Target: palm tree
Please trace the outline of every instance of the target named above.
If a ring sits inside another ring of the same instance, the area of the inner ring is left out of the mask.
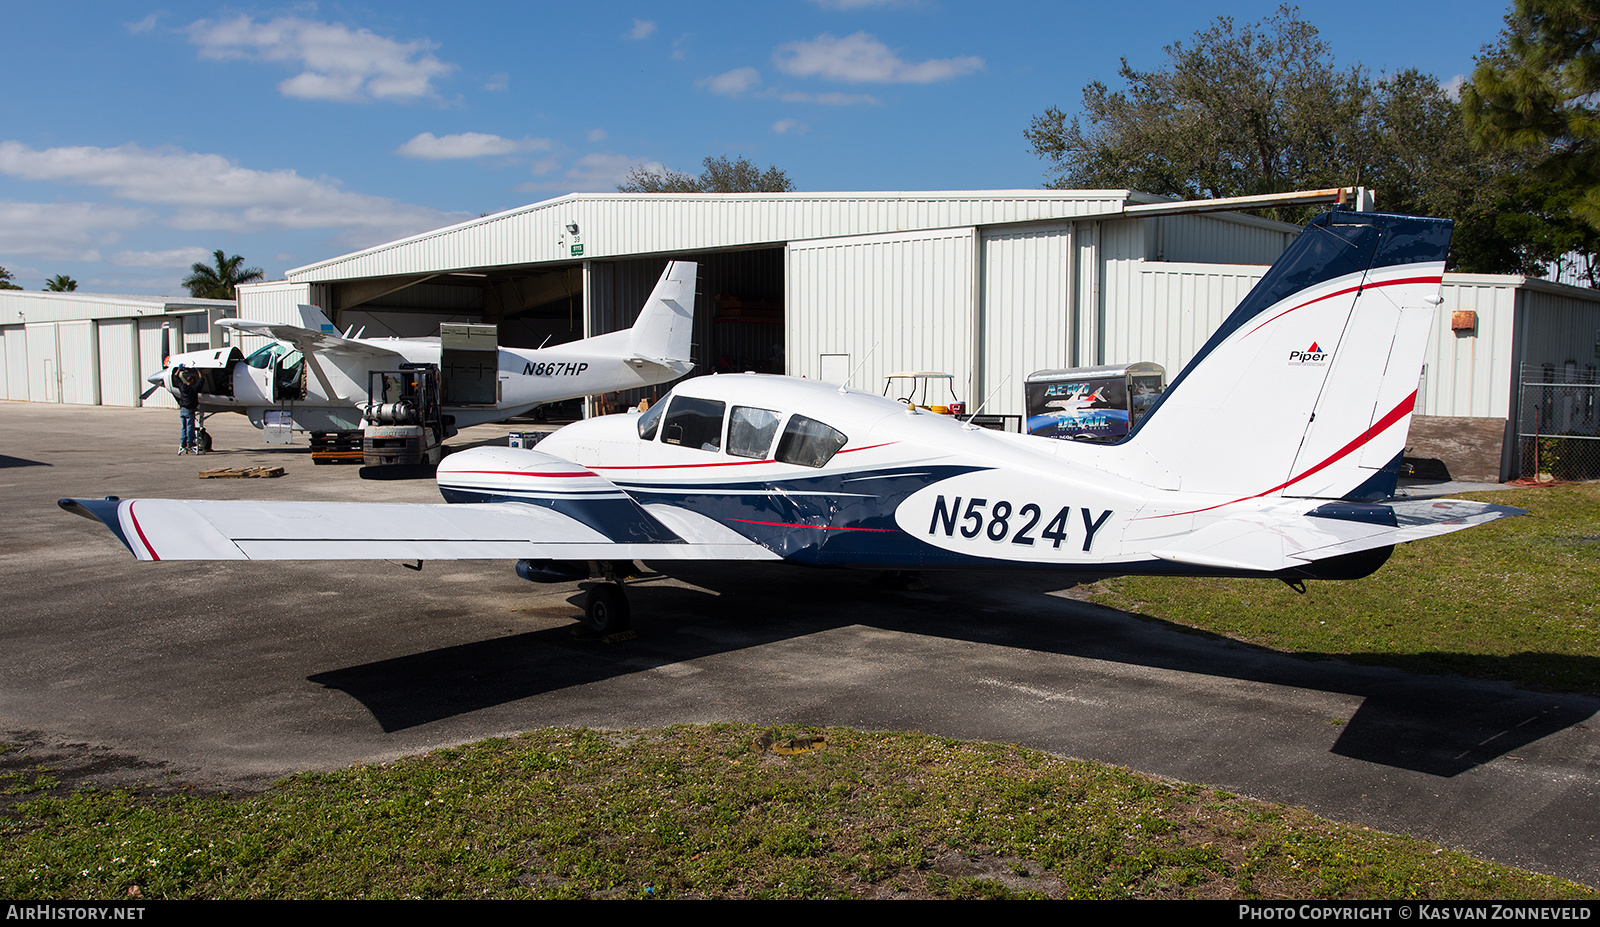
[[[229,257],[220,249],[213,252],[215,267],[198,262],[192,265],[192,273],[181,282],[194,298],[236,299],[236,286],[241,283],[264,279],[264,272],[259,268],[241,268],[244,259],[240,256]]]
[[[57,292],[68,292],[77,290],[77,281],[69,276],[63,274],[59,274],[47,281],[44,287],[44,291]]]

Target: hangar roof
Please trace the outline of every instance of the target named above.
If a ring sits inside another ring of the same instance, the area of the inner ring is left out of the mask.
[[[0,290],[0,324],[107,318],[120,318],[202,310],[217,307],[233,309],[235,301],[170,296],[119,295],[78,292],[60,292],[13,290]]]
[[[1126,204],[1168,202],[1165,198],[1128,190],[1034,190],[714,194],[579,193],[548,200],[292,269],[285,276],[291,282],[313,283],[392,275],[441,272],[660,253],[775,245],[798,240],[1072,218],[1120,216]],[[1250,222],[1252,217],[1230,216],[1233,220]]]

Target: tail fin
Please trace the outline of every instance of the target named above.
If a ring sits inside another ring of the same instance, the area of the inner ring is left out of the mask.
[[[337,329],[318,306],[301,304],[296,307],[302,319],[303,328],[316,332],[339,334]]]
[[[1180,475],[1181,490],[1253,498],[1273,495],[1335,499],[1358,497],[1383,477],[1404,447],[1452,228],[1450,220],[1334,211],[1312,221],[1170,386],[1123,444],[1153,471]]]
[[[690,359],[697,264],[676,261],[668,264],[630,331],[632,352],[637,356],[651,361],[687,363]]]

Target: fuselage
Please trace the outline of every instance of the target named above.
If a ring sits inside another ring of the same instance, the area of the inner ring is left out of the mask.
[[[172,389],[172,376],[179,364],[201,370],[205,382],[200,399],[202,412],[243,412],[260,428],[270,410],[282,410],[292,417],[297,427],[313,431],[355,430],[361,427],[360,406],[366,402],[369,372],[396,368],[400,363],[441,364],[440,341],[434,339],[351,339],[384,353],[383,359],[351,354],[317,353],[310,362],[293,347],[277,342],[243,358],[237,350],[225,348],[176,356],[152,381]],[[544,349],[499,348],[492,382],[481,383],[472,403],[445,401],[444,409],[459,427],[503,420],[551,402],[648,386],[681,376],[693,367],[688,363],[630,363],[621,355],[582,350],[579,343]]]
[[[874,395],[783,376],[731,375],[697,378],[678,385],[651,413],[606,416],[568,425],[541,443],[536,457],[513,449],[480,448],[453,455],[440,465],[439,484],[446,499],[459,502],[531,501],[619,491],[665,524],[684,524],[708,537],[719,531],[737,535],[795,563],[893,569],[1004,567],[1114,574],[1137,562],[1143,571],[1203,572],[1157,561],[1149,551],[1221,514],[1219,509],[1264,504],[1258,500],[1227,500],[1161,490],[1104,468],[1118,459],[1113,448],[980,429]],[[580,465],[572,472],[552,473],[549,456]]]

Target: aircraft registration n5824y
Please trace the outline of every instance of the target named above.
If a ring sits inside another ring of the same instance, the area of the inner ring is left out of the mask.
[[[599,632],[625,626],[629,609],[618,580],[636,560],[781,560],[810,566],[906,570],[1046,570],[1082,576],[1144,574],[1270,577],[1290,582],[1365,577],[1385,562],[1394,545],[1518,514],[1520,510],[1461,500],[1392,501],[1452,226],[1445,220],[1335,210],[1311,222],[1124,440],[1098,444],[988,431],[871,394],[781,376],[708,376],[685,381],[644,414],[606,416],[569,425],[533,449],[475,448],[446,457],[436,476],[446,505],[62,499],[63,508],[103,521],[139,559],[516,559],[520,575],[537,580],[605,579],[589,591],[585,620]]]
[[[205,377],[200,399],[203,412],[243,411],[260,428],[269,409],[288,413],[297,428],[318,433],[361,428],[361,408],[368,400],[368,371],[396,369],[401,363],[438,365],[445,360],[440,338],[357,338],[340,336],[317,307],[300,306],[305,326],[230,319],[219,321],[217,326],[276,339],[247,358],[232,347],[174,355],[163,370],[147,378],[153,385],[172,389],[174,372],[181,366],[196,369]],[[483,383],[445,396],[444,411],[458,428],[507,419],[551,402],[666,383],[686,374],[695,366],[689,361],[697,264],[674,261],[667,266],[632,328],[541,349],[498,347],[494,362],[481,372]]]

